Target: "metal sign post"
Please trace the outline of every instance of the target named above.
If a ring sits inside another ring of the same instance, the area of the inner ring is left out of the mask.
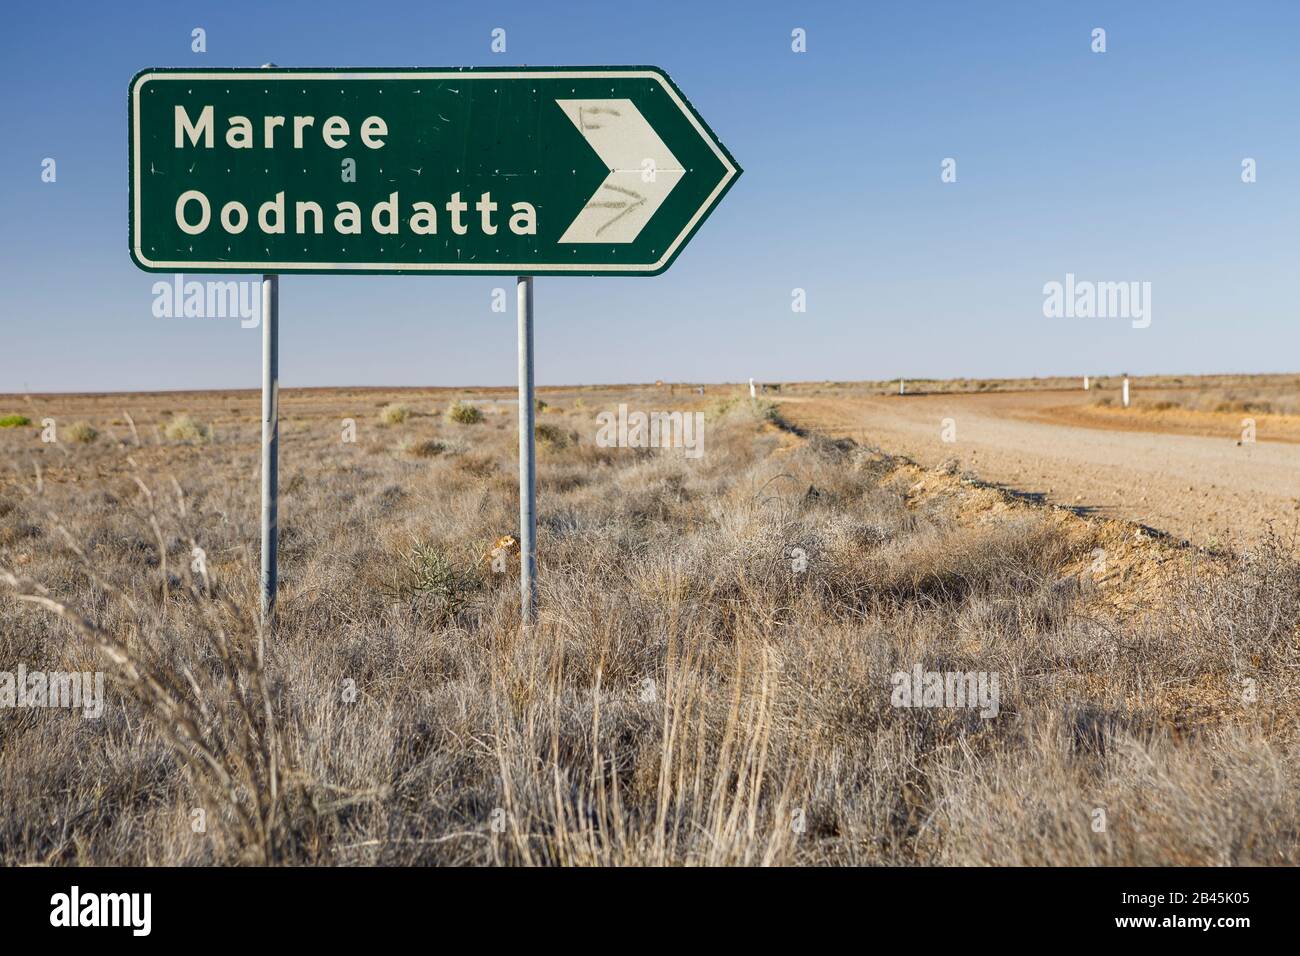
[[[520,558],[521,614],[523,623],[526,627],[535,621],[536,608],[535,412],[534,379],[533,277],[519,276],[517,282],[518,331],[519,446]]]
[[[261,552],[260,607],[262,625],[265,630],[273,624],[277,586],[278,498],[278,321],[279,275],[264,275],[262,279],[262,417],[261,466]]]

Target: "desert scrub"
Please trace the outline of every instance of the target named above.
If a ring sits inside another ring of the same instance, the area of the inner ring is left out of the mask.
[[[1265,401],[1230,400],[1217,403],[1214,410],[1221,413],[1272,414],[1278,411],[1272,403]]]
[[[537,423],[535,427],[535,437],[539,444],[548,449],[561,449],[567,447],[571,442],[576,443],[578,437],[576,432],[566,434],[559,426],[549,423]]]
[[[460,401],[456,401],[449,406],[446,413],[448,420],[455,423],[467,425],[481,423],[484,417],[479,408],[472,404]]]
[[[379,413],[380,421],[385,425],[397,425],[406,421],[411,415],[411,409],[407,405],[399,403],[391,403],[383,407]]]
[[[778,422],[778,406],[770,401],[755,399],[746,399],[738,395],[734,395],[727,398],[717,400],[705,412],[706,421],[719,422],[732,416],[750,418],[759,422]]]
[[[85,444],[93,443],[98,438],[99,432],[86,421],[78,421],[71,424],[64,429],[64,434],[73,441]]]
[[[432,439],[423,439],[407,438],[398,444],[399,453],[409,457],[431,458],[441,454],[447,450],[447,446],[443,442]]]
[[[27,426],[31,424],[31,420],[25,416],[14,414],[0,417],[0,428],[10,428]]]
[[[194,442],[207,440],[210,436],[211,431],[209,426],[196,421],[187,414],[182,414],[174,417],[164,426],[164,434],[169,440]]]
[[[431,615],[435,622],[440,624],[452,619],[467,606],[479,583],[477,575],[461,571],[443,551],[433,545],[414,540],[411,547],[404,553],[386,591],[390,598],[414,603]]]
[[[719,421],[727,417],[737,406],[740,400],[739,396],[732,396],[731,397],[715,400],[705,413],[707,421]]]

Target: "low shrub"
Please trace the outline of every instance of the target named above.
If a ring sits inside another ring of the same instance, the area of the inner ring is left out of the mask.
[[[164,427],[164,433],[167,438],[175,441],[198,442],[207,440],[211,434],[210,426],[198,422],[186,414],[181,414],[172,418]]]
[[[86,421],[77,421],[67,426],[64,430],[64,434],[72,441],[85,444],[93,443],[99,437],[99,432]]]
[[[404,440],[399,444],[398,449],[401,453],[409,457],[426,458],[431,458],[441,454],[447,450],[447,446],[443,442],[432,439],[419,439],[409,438]]]
[[[480,409],[476,406],[467,402],[457,401],[449,406],[446,413],[448,420],[455,423],[466,425],[476,424],[482,422],[484,417]]]

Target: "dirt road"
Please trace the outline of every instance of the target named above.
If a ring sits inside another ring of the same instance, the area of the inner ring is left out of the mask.
[[[1203,545],[1249,544],[1264,534],[1269,522],[1286,537],[1300,525],[1300,446],[1292,441],[1270,441],[1262,424],[1255,443],[1239,443],[1240,433],[1226,429],[1221,437],[1167,433],[1158,421],[1143,422],[1140,411],[1127,420],[1088,420],[1088,395],[1080,390],[903,396],[791,397],[780,399],[782,415],[791,422],[834,436],[845,436],[905,455],[930,468],[955,459],[958,468],[1015,491],[1090,513],[1133,520]]]

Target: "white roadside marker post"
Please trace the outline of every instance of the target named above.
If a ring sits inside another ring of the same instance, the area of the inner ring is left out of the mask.
[[[756,399],[756,393],[754,380],[751,376],[749,379],[749,390],[751,399]]]
[[[262,416],[261,473],[261,553],[260,606],[262,629],[268,631],[274,620],[277,585],[278,503],[278,275],[267,274],[262,276]]]
[[[1083,378],[1083,390],[1087,391],[1090,389],[1089,376],[1085,375]]]
[[[1123,380],[1122,391],[1122,404],[1124,408],[1130,407],[1130,395],[1129,380],[1126,376]]]
[[[900,379],[899,386],[899,390],[898,394],[901,396],[905,394],[905,381],[902,379]]]
[[[533,282],[531,276],[519,276],[517,280],[518,336],[519,439],[520,563],[521,617],[525,628],[535,622],[536,608],[535,417],[534,381]]]

